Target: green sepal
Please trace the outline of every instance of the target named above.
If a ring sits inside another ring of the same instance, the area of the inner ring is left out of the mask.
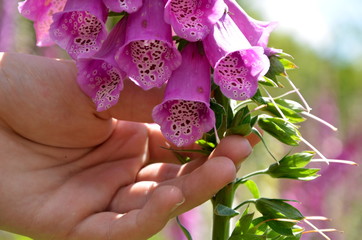
[[[301,135],[296,126],[285,120],[281,118],[276,117],[272,117],[268,115],[265,114],[259,115],[258,122],[259,127],[268,133],[281,142],[291,146],[298,146],[298,145],[301,140]]]
[[[292,109],[285,106],[281,105],[276,102],[276,106],[273,102],[268,102],[263,110],[267,111],[278,117],[282,117],[279,111],[277,110],[279,109],[289,121],[289,122],[294,123],[299,123],[305,121],[305,118]]]
[[[239,135],[246,136],[250,134],[252,130],[251,121],[251,117],[250,112],[248,106],[245,106],[237,111],[230,124],[230,126],[227,130],[225,135],[231,135],[235,134]]]
[[[298,113],[305,111],[306,111],[305,107],[304,107],[299,103],[295,101],[287,99],[279,98],[273,100],[277,103],[277,104],[285,107],[294,111]]]
[[[218,129],[222,126],[223,122],[223,117],[226,113],[226,111],[224,107],[220,104],[215,101],[215,99],[211,99],[210,103],[210,107],[213,111],[215,114],[215,123],[216,129]]]
[[[265,76],[261,79],[259,79],[258,83],[266,86],[275,87],[285,87],[279,83]]]
[[[319,177],[318,173],[320,169],[312,168],[304,168],[310,161],[314,157],[314,152],[307,151],[298,153],[288,156],[283,157],[280,161],[269,166],[268,170],[265,172],[274,178],[285,178],[298,180],[305,181],[309,181]]]

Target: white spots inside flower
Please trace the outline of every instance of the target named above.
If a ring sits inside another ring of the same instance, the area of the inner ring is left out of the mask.
[[[72,56],[76,56],[80,54],[88,53],[99,50],[98,41],[98,36],[102,30],[103,26],[101,22],[98,18],[87,11],[74,11],[70,13],[64,13],[58,28],[55,29],[54,34],[56,37],[60,37],[68,35],[72,41],[69,48],[67,49],[69,54]]]
[[[124,53],[130,57],[131,57],[132,61],[137,68],[137,72],[129,75],[131,77],[141,84],[147,88],[150,88],[155,86],[159,86],[166,81],[167,81],[171,74],[171,70],[168,65],[168,61],[172,61],[174,54],[171,48],[165,43],[161,41],[157,40],[141,40],[137,41],[131,42],[128,48]]]
[[[192,101],[180,100],[173,100],[165,103],[163,107],[167,112],[166,125],[170,129],[165,129],[166,137],[178,146],[190,143],[200,137],[202,133],[201,126],[204,122],[208,121],[207,117],[208,107],[204,103]]]
[[[121,74],[118,69],[109,64],[103,63],[96,69],[94,69],[90,72],[88,71],[84,74],[87,80],[88,86],[90,89],[94,89],[95,93],[92,99],[95,104],[97,105],[97,109],[105,110],[113,106],[116,101],[118,101],[119,95],[119,91],[114,91],[119,88],[121,83]]]
[[[118,3],[119,1],[119,5],[121,9],[123,9],[127,10],[129,8],[127,3],[126,0],[119,0]]]
[[[181,25],[181,33],[182,31],[181,37],[188,39],[191,39],[195,41],[201,40],[204,36],[203,32],[208,33],[210,29],[202,22],[202,18],[206,13],[200,8],[210,8],[210,4],[203,4],[204,1],[190,0],[173,0],[170,4],[171,9],[172,13],[175,17],[176,21]]]
[[[224,91],[229,93],[229,97],[238,100],[244,100],[247,98],[251,97],[252,88],[254,87],[252,81],[251,83],[250,69],[248,65],[248,60],[242,57],[243,55],[245,58],[246,54],[245,51],[238,51],[230,54],[221,60],[215,70],[217,75],[217,79],[218,83]]]

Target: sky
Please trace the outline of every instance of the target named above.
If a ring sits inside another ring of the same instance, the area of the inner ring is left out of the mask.
[[[275,31],[290,32],[299,42],[306,43],[321,53],[327,56],[337,56],[347,60],[351,60],[362,57],[362,0],[267,0],[255,0],[250,2],[251,7],[260,12],[265,20],[272,21],[278,21],[279,25]]]

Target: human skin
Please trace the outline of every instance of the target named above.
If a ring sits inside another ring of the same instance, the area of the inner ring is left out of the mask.
[[[163,148],[169,146],[156,126],[145,122],[152,122],[151,116],[152,108],[162,101],[163,89],[142,90],[129,81],[125,81],[125,87],[121,94],[119,104],[104,112],[98,113],[90,99],[80,91],[76,83],[76,68],[74,62],[14,53],[0,53],[0,229],[28,236],[37,240],[78,240],[119,239],[138,240],[147,239],[161,230],[169,219],[193,208],[208,200],[220,189],[235,178],[236,168],[252,152],[252,146],[258,141],[253,137],[231,136],[224,138],[209,158],[195,154],[191,155],[193,160],[189,164],[180,165],[172,152]]]

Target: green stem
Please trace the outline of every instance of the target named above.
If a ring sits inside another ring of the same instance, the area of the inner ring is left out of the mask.
[[[236,180],[237,185],[238,184],[242,183],[248,179],[249,178],[253,176],[259,175],[267,173],[268,169],[263,169],[265,170],[259,170],[248,174]]]
[[[217,215],[214,211],[213,220],[212,240],[226,240],[229,238],[230,226],[230,217],[222,216]],[[224,107],[227,114],[223,115],[222,124],[217,130],[220,140],[224,135],[228,127],[228,118],[233,116],[233,113],[230,107],[230,100],[224,96],[221,92],[219,88],[215,88],[214,95],[216,101]],[[212,201],[213,205],[213,210],[219,204],[221,204],[232,209],[232,205],[235,191],[234,182],[229,184],[222,189],[213,197]]]
[[[212,240],[226,240],[229,238],[230,230],[230,217],[216,215],[214,211],[213,219],[213,223]],[[214,210],[218,204],[221,204],[230,208],[232,208],[232,205],[235,191],[234,184],[235,183],[230,183],[217,193],[213,199],[212,198],[213,208]]]

